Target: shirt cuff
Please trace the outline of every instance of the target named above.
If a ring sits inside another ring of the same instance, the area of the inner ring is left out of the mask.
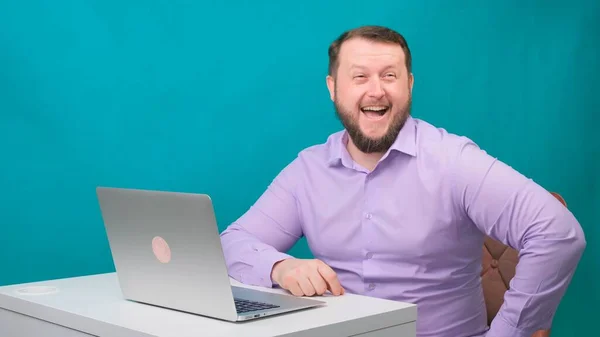
[[[291,255],[272,250],[265,250],[257,254],[258,258],[252,269],[250,274],[242,275],[242,283],[272,288],[275,285],[271,278],[272,269],[274,264],[284,259],[293,258]]]
[[[493,320],[490,328],[485,336],[486,337],[504,337],[508,336],[515,337],[531,337],[536,330],[537,329],[521,329],[514,327],[510,325],[501,317],[498,314]]]

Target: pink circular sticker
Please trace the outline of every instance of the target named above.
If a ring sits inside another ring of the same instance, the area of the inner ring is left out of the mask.
[[[152,249],[154,254],[158,260],[162,263],[166,263],[170,262],[171,258],[171,251],[169,246],[165,240],[161,237],[157,236],[153,238],[152,243]]]

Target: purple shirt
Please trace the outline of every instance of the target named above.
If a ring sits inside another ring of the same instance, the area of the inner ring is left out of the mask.
[[[451,134],[424,121],[410,117],[391,148],[371,173],[353,161],[345,147],[348,137],[344,130],[331,135],[325,143],[302,150],[295,160],[282,170],[255,204],[221,234],[221,238],[230,276],[245,284],[273,287],[270,274],[274,262],[290,257],[285,253],[300,237],[305,236],[313,255],[333,268],[346,292],[418,304],[417,336],[445,336],[530,337],[536,329],[550,328],[553,317],[586,244],[581,227],[570,211],[542,187],[480,149],[467,138]],[[520,261],[503,306],[488,330],[480,276],[484,235],[488,235],[520,250]]]

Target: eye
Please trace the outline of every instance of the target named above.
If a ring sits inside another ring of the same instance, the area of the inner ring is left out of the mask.
[[[359,75],[355,75],[354,78],[364,78],[365,76],[361,74],[357,74]]]
[[[396,75],[393,73],[388,73],[384,76],[387,78],[396,78]]]

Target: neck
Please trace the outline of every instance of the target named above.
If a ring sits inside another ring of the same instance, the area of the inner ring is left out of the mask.
[[[357,148],[350,138],[346,146],[349,154],[354,161],[369,171],[373,171],[384,154],[383,152],[367,153],[363,152]]]

